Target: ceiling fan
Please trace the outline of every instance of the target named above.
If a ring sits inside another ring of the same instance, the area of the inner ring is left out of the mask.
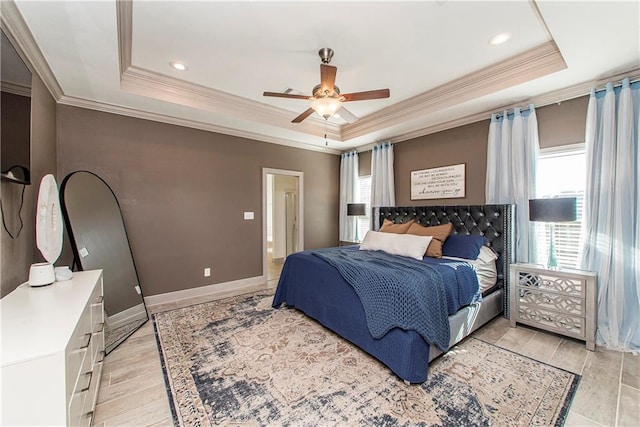
[[[300,95],[287,93],[271,92],[264,92],[263,96],[311,100],[311,107],[291,121],[298,124],[311,115],[315,111],[326,120],[335,115],[340,109],[340,114],[348,121],[349,117],[354,122],[357,118],[342,105],[345,102],[386,98],[390,96],[390,89],[382,89],[346,94],[341,94],[339,88],[335,86],[335,82],[337,67],[328,65],[333,57],[334,51],[329,48],[321,48],[318,53],[322,61],[320,67],[321,83],[315,86],[312,91],[312,96]]]

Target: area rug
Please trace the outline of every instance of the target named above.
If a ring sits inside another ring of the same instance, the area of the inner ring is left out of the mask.
[[[237,425],[379,425],[390,426],[421,425],[562,425],[579,380],[577,375],[536,361],[470,337],[431,363],[428,380],[423,384],[407,385],[381,363],[295,309],[275,309],[271,308],[272,294],[251,294],[155,314],[153,318],[175,424],[180,426]]]

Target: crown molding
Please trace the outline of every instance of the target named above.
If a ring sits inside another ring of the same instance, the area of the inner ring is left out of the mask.
[[[328,139],[341,141],[340,126],[328,122],[326,129],[324,120],[312,118],[298,124],[291,123],[292,112],[271,106],[234,95],[153,72],[131,65],[121,76],[121,89],[136,94],[212,112],[218,114],[279,127],[319,137],[326,133]]]
[[[132,64],[133,4],[131,0],[118,0],[116,6],[118,37],[118,53],[121,73],[120,80],[122,89],[131,93],[213,112],[219,114],[230,115],[237,118],[283,128],[316,136],[324,135],[331,140],[342,141],[341,129],[339,125],[311,117],[302,123],[295,124],[291,123],[292,111],[271,106],[204,86],[196,84],[141,68]]]
[[[549,92],[544,94],[507,105],[498,106],[451,120],[435,124],[391,137],[382,140],[397,143],[462,126],[484,120],[489,120],[492,113],[500,113],[507,110],[532,104],[538,108],[588,95],[593,88],[598,88],[603,86],[609,82],[617,82],[625,78],[629,78],[632,81],[640,80],[640,68],[636,67],[625,71],[616,73],[599,79],[586,81],[569,87]],[[370,151],[374,145],[380,142],[374,142],[355,148],[359,152]],[[352,151],[350,150],[344,150],[342,152]]]
[[[43,82],[53,97],[58,101],[63,95],[63,91],[53,73],[16,5],[14,0],[2,0],[0,3],[0,20],[7,36],[8,37],[31,72],[37,74]]]
[[[548,41],[527,51],[444,84],[433,89],[378,111],[365,117],[353,124],[343,126],[343,138],[347,140],[363,136],[372,132],[389,127],[398,122],[412,120],[429,113],[437,111],[511,87],[567,68],[566,64],[556,44],[552,41]]]
[[[133,5],[132,0],[116,0],[116,8],[118,44],[118,55],[120,71],[121,76],[131,66],[132,50],[132,27]]]
[[[31,87],[23,85],[11,83],[10,82],[2,81],[0,84],[1,91],[4,92],[9,93],[20,96],[27,97],[31,97]]]
[[[254,140],[260,142],[266,142],[296,148],[337,155],[341,154],[342,150],[310,144],[303,143],[298,141],[283,138],[279,138],[242,130],[186,119],[141,110],[102,102],[98,102],[82,98],[64,95],[58,102],[62,104],[87,109],[147,120],[186,127],[233,136]]]

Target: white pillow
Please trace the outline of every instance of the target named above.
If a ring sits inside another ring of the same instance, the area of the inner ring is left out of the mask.
[[[368,231],[363,241],[360,246],[359,250],[381,250],[390,254],[410,257],[418,260],[422,260],[429,244],[433,236],[421,236],[405,234],[388,233],[384,232]]]
[[[478,280],[481,292],[484,292],[494,286],[497,282],[497,269],[496,265],[497,255],[492,249],[486,246],[481,247],[479,257],[475,260],[443,256],[443,258],[466,262],[472,265],[476,273]]]

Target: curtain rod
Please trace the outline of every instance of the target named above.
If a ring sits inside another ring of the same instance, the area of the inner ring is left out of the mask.
[[[618,82],[619,83],[614,83],[613,86],[614,90],[615,89],[622,86],[623,82],[626,79],[623,79]],[[633,80],[629,79],[629,84],[632,85],[636,83],[640,82],[640,78],[637,78]],[[600,89],[595,89],[595,93],[606,91],[606,85],[605,83],[605,87],[604,87]]]
[[[503,117],[505,115],[502,113],[493,113],[492,116],[493,117],[494,115],[496,119],[499,119]],[[523,113],[531,110],[530,106],[525,108],[520,108],[520,112]],[[515,113],[511,112],[506,114],[508,115],[507,116],[513,115]]]

